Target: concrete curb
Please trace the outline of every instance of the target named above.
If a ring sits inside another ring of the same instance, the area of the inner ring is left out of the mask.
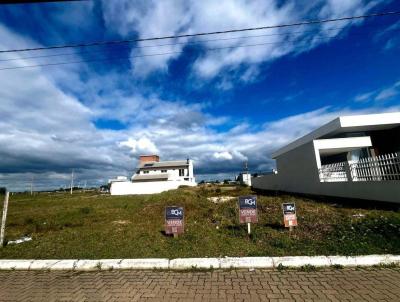
[[[175,270],[198,269],[261,268],[294,267],[300,267],[308,265],[317,267],[340,266],[346,267],[400,264],[400,255],[368,255],[364,256],[304,256],[282,257],[236,257],[214,258],[179,258],[170,260],[166,259],[153,258],[147,259],[123,259],[75,260],[71,259],[63,260],[5,260],[0,259],[0,270],[66,270],[85,271],[108,270],[117,270],[130,269],[134,270],[151,269],[166,269]]]
[[[187,269],[191,269],[195,268],[200,269],[216,269],[220,268],[220,259],[218,258],[178,258],[169,261],[169,269],[178,270]]]
[[[225,258],[220,258],[220,268],[224,269],[235,268],[273,268],[274,266],[273,258],[271,257],[227,257]]]
[[[296,256],[294,257],[273,257],[274,267],[284,266],[285,267],[300,267],[306,265],[314,266],[318,267],[325,266],[330,266],[331,264],[329,257],[325,256],[311,256],[313,257],[305,256]]]

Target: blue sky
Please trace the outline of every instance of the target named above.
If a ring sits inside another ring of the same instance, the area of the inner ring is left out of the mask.
[[[75,169],[78,179],[94,184],[119,175],[130,175],[134,169],[139,154],[156,153],[166,160],[190,157],[195,160],[195,172],[200,179],[232,178],[247,160],[252,171],[269,170],[275,165],[270,157],[271,152],[339,115],[398,111],[400,106],[400,16],[392,16],[352,22],[344,22],[216,36],[121,45],[6,54],[0,54],[0,64],[0,68],[61,62],[115,59],[107,61],[10,70],[0,70],[0,114],[4,117],[0,123],[0,177],[4,183],[29,179],[33,175],[44,184],[54,180],[56,186],[66,184],[71,169]],[[227,1],[91,1],[64,3],[0,5],[0,49],[6,49],[171,35],[290,23],[302,20],[335,18],[384,11],[400,10],[399,4],[394,1],[333,0],[327,1]],[[28,58],[52,54],[65,54],[61,56]],[[161,56],[146,56],[158,53],[173,53]],[[142,55],[146,57],[126,59]]]

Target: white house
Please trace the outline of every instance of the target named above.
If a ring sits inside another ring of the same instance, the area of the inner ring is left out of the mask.
[[[251,174],[250,174],[248,169],[248,165],[247,160],[244,165],[244,170],[240,173],[236,179],[241,185],[244,185],[251,186]]]
[[[140,157],[139,165],[135,173],[131,178],[131,180],[119,181],[110,181],[111,185],[110,191],[112,195],[146,194],[158,193],[172,189],[176,189],[180,186],[184,185],[189,186],[196,186],[193,170],[193,161],[189,159],[176,161],[160,161],[158,155],[144,155]]]
[[[252,182],[254,189],[283,191],[297,193],[381,201],[400,203],[400,112],[339,117],[308,134],[283,147],[272,154],[272,158],[276,160],[277,173],[252,178]]]
[[[238,175],[237,179],[241,185],[244,185],[251,186],[251,175],[250,173],[246,171],[247,172],[242,172]]]

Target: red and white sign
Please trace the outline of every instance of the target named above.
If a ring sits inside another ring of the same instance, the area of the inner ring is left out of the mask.
[[[284,220],[285,227],[292,227],[297,226],[297,222],[296,209],[295,203],[284,203],[282,206],[283,210]]]
[[[255,196],[240,196],[239,199],[239,219],[240,223],[254,223],[258,222],[257,211],[257,197]]]
[[[180,234],[184,233],[184,209],[181,207],[166,207],[165,212],[165,233],[168,234]]]

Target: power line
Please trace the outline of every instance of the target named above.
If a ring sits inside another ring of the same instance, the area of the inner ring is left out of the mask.
[[[136,46],[131,49],[138,49],[160,47],[167,46],[182,45],[186,45],[186,44],[190,45],[194,44],[212,42],[232,40],[237,40],[249,38],[253,38],[273,36],[289,36],[301,33],[311,33],[316,31],[314,30],[307,30],[305,31],[296,31],[284,33],[267,34],[257,35],[240,36],[236,37],[222,38],[202,40],[182,42],[170,43],[164,44],[146,45]],[[40,58],[53,57],[73,55],[83,54],[100,53],[105,51],[103,48],[102,50],[94,51],[71,52],[67,53],[60,53],[34,56],[13,58],[9,59],[0,59],[0,62],[4,62],[29,59]],[[334,27],[336,28],[325,29],[328,31],[341,30],[347,27]]]
[[[28,4],[37,3],[54,2],[76,2],[89,1],[87,0],[28,0],[2,0],[2,2],[0,2],[0,5],[15,4]]]
[[[5,70],[22,69],[26,68],[45,67],[52,66],[73,64],[86,63],[86,62],[91,63],[112,61],[146,57],[158,56],[176,54],[182,54],[184,51],[176,51],[172,52],[168,52],[149,54],[138,55],[122,57],[107,58],[89,59],[76,61],[72,61],[51,63],[47,63],[39,64],[8,67],[0,68],[0,71]],[[281,44],[293,42],[307,42],[305,41],[299,41],[297,38],[292,40],[288,40],[272,42],[267,42],[261,43],[230,46],[211,48],[204,49],[207,51],[215,51],[225,49],[229,49],[247,47],[253,47],[266,45]],[[337,37],[338,35],[332,36],[316,36],[306,40],[311,40],[319,39],[323,40]],[[258,36],[247,36],[250,37],[261,37],[265,35],[260,35]],[[351,34],[354,35],[367,35],[365,34]],[[173,44],[164,44],[167,45],[175,45]],[[161,45],[153,45],[156,46],[163,46]],[[141,46],[136,48],[142,48]],[[21,58],[22,60],[27,58]],[[208,41],[213,41],[212,39]],[[214,40],[217,41],[218,39]]]
[[[202,40],[183,42],[170,43],[164,44],[146,45],[136,46],[130,49],[139,49],[161,47],[165,46],[184,45],[194,45],[202,43],[223,41],[236,40],[252,38],[266,37],[273,36],[287,36],[289,37],[297,34],[306,33],[314,33],[316,30],[309,30],[305,31],[296,31],[284,33],[267,34],[242,36],[225,38],[212,39]],[[34,56],[22,57],[6,59],[0,59],[0,62],[19,61],[19,60],[36,59],[41,58],[56,57],[76,55],[84,54],[101,53],[106,52],[103,48],[102,50],[62,53],[51,54]],[[378,32],[376,31],[370,31],[367,33],[353,33],[350,35],[362,36],[367,35],[372,32]],[[325,30],[330,31],[341,30],[348,27],[336,27]],[[320,37],[323,38],[331,38],[330,36]],[[279,41],[275,43],[282,43]],[[315,32],[318,34],[320,32]],[[123,46],[127,47],[128,45]]]
[[[61,65],[76,64],[90,62],[102,62],[119,60],[123,60],[137,58],[157,56],[176,54],[182,54],[184,51],[172,51],[174,52],[169,52],[149,54],[131,56],[115,58],[95,59],[84,60],[64,62],[50,63],[31,65],[27,65],[10,67],[0,68],[0,71],[5,70],[10,70],[27,68],[44,67]],[[207,51],[216,51],[218,50],[229,49],[247,47],[252,47],[268,45],[284,43],[294,42],[298,40],[285,40],[285,41],[261,43],[231,46],[211,48],[204,49]],[[320,37],[323,39],[329,38],[331,37]],[[318,37],[313,37],[316,38],[318,39]]]
[[[122,57],[107,58],[89,59],[76,61],[72,61],[51,63],[47,63],[39,64],[8,67],[0,68],[0,71],[5,70],[22,69],[26,68],[45,67],[52,66],[73,64],[86,63],[86,62],[91,63],[113,61],[130,59],[135,58],[158,56],[176,54],[181,54],[185,51],[172,51],[174,52],[169,52],[149,54],[138,55]],[[324,40],[338,37],[338,35],[334,35],[332,36],[317,36],[306,38],[302,41],[298,39],[270,42],[251,44],[229,46],[212,48],[207,48],[203,50],[208,51],[215,51],[225,49],[229,49],[247,47],[253,47],[266,45],[281,44],[295,42],[304,43],[311,40]],[[251,37],[262,37],[265,35],[257,35],[253,36],[243,36],[240,38]],[[176,45],[174,44],[161,44],[159,45],[154,45],[154,47],[158,46],[169,45]],[[364,34],[350,34],[359,36],[363,35],[367,35],[371,32]],[[210,41],[219,41],[220,39],[216,39],[214,40],[207,40]],[[30,57],[26,57],[24,58],[19,58],[22,60]],[[221,39],[222,40],[229,40],[230,38],[226,39]],[[137,49],[135,47],[132,49]],[[141,48],[143,47],[136,47]]]
[[[186,38],[200,36],[223,34],[230,33],[250,31],[263,30],[277,28],[282,28],[298,26],[305,25],[309,25],[333,22],[363,19],[374,17],[380,17],[394,15],[400,15],[400,11],[394,11],[390,12],[386,12],[376,13],[365,15],[354,16],[330,19],[314,20],[304,21],[295,23],[275,25],[248,28],[236,29],[221,31],[208,32],[191,34],[186,34],[167,36],[146,38],[136,39],[116,40],[112,41],[100,41],[87,43],[73,44],[50,46],[46,47],[26,48],[22,49],[0,50],[0,53],[21,52],[52,49],[69,48],[85,47],[103,45],[107,45],[127,43],[136,42],[151,41],[169,39]]]

